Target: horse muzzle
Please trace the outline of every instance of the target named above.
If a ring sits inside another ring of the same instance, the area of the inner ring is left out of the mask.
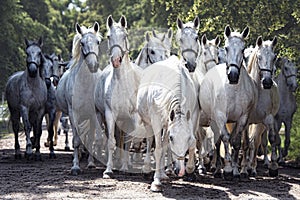
[[[31,78],[35,78],[37,75],[38,69],[36,64],[34,63],[30,63],[28,67],[28,71],[29,75]]]
[[[227,67],[227,76],[230,84],[237,84],[239,80],[240,71],[238,67],[235,65],[229,65],[231,66]]]
[[[115,58],[111,57],[111,62],[114,68],[117,68],[121,66],[122,61],[122,57],[117,57]]]
[[[264,78],[262,81],[263,88],[266,89],[271,89],[272,85],[273,87],[273,82],[272,78],[268,77],[269,78]]]
[[[194,72],[196,67],[196,66],[195,62],[194,64],[188,61],[186,61],[185,67],[187,68],[189,72]]]
[[[49,89],[51,85],[51,81],[50,78],[46,78],[45,81],[47,88],[48,89]]]

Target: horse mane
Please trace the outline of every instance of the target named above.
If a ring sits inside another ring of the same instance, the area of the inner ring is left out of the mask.
[[[258,47],[256,46],[253,50],[253,51],[250,55],[249,59],[249,63],[247,67],[248,73],[251,73],[252,69],[255,64],[257,59],[257,55]]]
[[[75,64],[79,61],[81,53],[81,45],[80,41],[81,41],[83,35],[87,33],[92,33],[96,35],[99,39],[100,41],[102,38],[102,34],[101,36],[100,32],[95,33],[95,32],[92,26],[88,28],[84,26],[81,26],[82,34],[81,34],[77,32],[75,35],[73,39],[72,48],[72,59],[70,59],[74,62],[69,62],[73,64],[69,67],[72,68],[76,65]]]

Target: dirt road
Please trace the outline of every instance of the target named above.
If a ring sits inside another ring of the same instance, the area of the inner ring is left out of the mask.
[[[116,172],[113,179],[102,179],[102,175],[104,168],[101,163],[97,163],[97,169],[86,169],[87,162],[85,158],[80,164],[83,170],[82,174],[75,176],[70,175],[70,169],[72,165],[72,152],[68,152],[64,151],[64,136],[59,134],[59,144],[55,147],[57,159],[51,160],[48,157],[48,149],[42,146],[42,161],[29,161],[24,158],[20,160],[15,160],[14,155],[14,141],[13,134],[0,139],[0,199],[106,199],[210,199],[300,199],[300,169],[295,167],[281,167],[279,171],[280,174],[278,178],[271,178],[266,175],[265,169],[259,166],[257,178],[244,181],[226,181],[219,178],[213,178],[210,173],[204,177],[197,176],[195,181],[191,182],[173,177],[170,182],[164,184],[163,192],[159,193],[154,193],[149,190],[151,179],[144,178],[142,174],[124,174]],[[24,153],[25,141],[23,134],[20,138],[21,149]],[[42,138],[42,144],[47,135],[45,131]]]

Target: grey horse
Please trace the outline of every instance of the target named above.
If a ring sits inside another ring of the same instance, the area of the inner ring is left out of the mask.
[[[69,63],[70,69],[66,71],[60,80],[56,92],[56,98],[58,107],[63,112],[69,115],[69,118],[72,126],[74,155],[73,164],[71,170],[71,174],[76,175],[81,172],[79,164],[79,148],[83,141],[86,137],[92,140],[95,129],[95,123],[96,119],[94,107],[90,105],[94,105],[93,98],[92,99],[95,81],[100,73],[98,60],[99,52],[99,46],[102,38],[99,32],[99,25],[96,21],[91,28],[87,28],[78,24],[75,25],[76,33],[73,40],[72,59]],[[94,167],[93,158],[90,153],[88,167]],[[85,126],[87,121],[90,122],[89,126]],[[91,146],[85,146],[88,148]]]
[[[34,144],[36,150],[35,155],[37,160],[41,160],[40,149],[40,139],[42,132],[42,119],[44,114],[45,106],[47,99],[47,88],[43,76],[43,61],[42,50],[41,48],[43,43],[41,38],[37,41],[30,41],[25,38],[27,59],[26,57],[27,69],[24,71],[18,72],[12,75],[9,79],[6,86],[6,96],[11,117],[13,129],[15,137],[15,157],[20,159],[21,155],[18,137],[20,122],[20,117],[22,117],[26,136],[26,151],[25,156],[29,159],[32,155],[32,149]],[[32,127],[35,139],[35,144],[31,143],[30,136],[31,129]]]

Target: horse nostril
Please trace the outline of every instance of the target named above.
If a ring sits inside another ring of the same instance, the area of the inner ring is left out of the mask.
[[[265,89],[269,89],[273,86],[273,82],[271,78],[264,78],[262,82],[264,90]]]

